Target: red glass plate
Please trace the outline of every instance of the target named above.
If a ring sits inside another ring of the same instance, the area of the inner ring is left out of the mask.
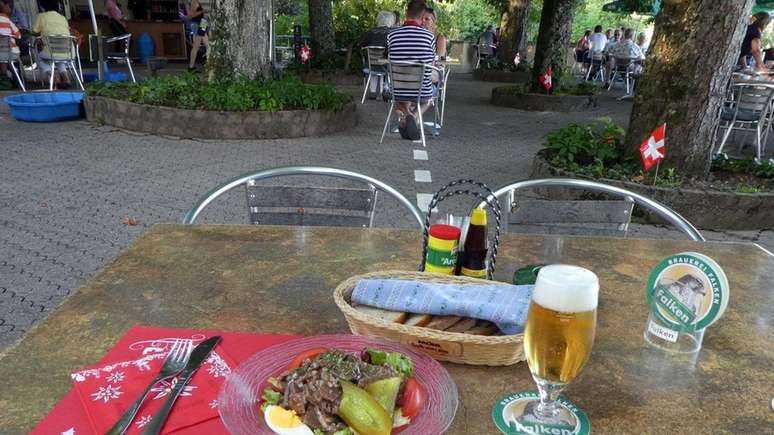
[[[444,367],[436,361],[428,356],[398,344],[361,336],[349,335],[328,335],[303,338],[273,346],[256,353],[232,371],[222,386],[218,400],[219,413],[226,428],[233,434],[271,434],[272,432],[265,424],[264,417],[258,405],[262,391],[269,377],[279,375],[296,355],[306,350],[319,347],[334,348],[351,352],[359,352],[366,347],[389,351],[396,351],[407,355],[412,359],[414,366],[414,378],[424,386],[428,393],[427,405],[400,434],[410,435],[440,434],[447,430],[454,418],[458,404],[458,393],[456,385]]]

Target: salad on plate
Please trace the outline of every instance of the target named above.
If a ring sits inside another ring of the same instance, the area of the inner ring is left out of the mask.
[[[280,375],[268,379],[261,396],[260,405],[267,426],[275,433],[281,435],[388,435],[398,432],[408,425],[421,412],[427,401],[427,391],[413,376],[413,363],[409,357],[401,353],[367,348],[358,353],[331,348],[312,348],[299,353]]]

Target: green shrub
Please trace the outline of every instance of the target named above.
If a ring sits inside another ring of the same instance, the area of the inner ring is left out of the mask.
[[[589,165],[596,162],[603,164],[608,164],[621,161],[624,156],[623,142],[625,130],[608,119],[599,122],[584,126],[574,123],[547,134],[547,143],[552,159],[562,163],[576,163],[582,165]]]
[[[319,110],[339,111],[351,99],[349,95],[338,93],[332,85],[305,85],[297,77],[290,75],[281,76],[271,80],[250,80],[242,78],[207,81],[192,73],[165,76],[134,82],[99,82],[88,85],[87,95],[113,98],[143,104],[155,105],[197,110],[238,111]]]
[[[774,179],[774,161],[770,160],[740,159],[730,159],[726,154],[720,154],[715,156],[712,163],[712,170],[719,171],[725,171],[738,174],[749,174],[760,178],[769,179]]]

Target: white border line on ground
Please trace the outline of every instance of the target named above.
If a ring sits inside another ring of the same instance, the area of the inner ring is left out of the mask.
[[[433,197],[433,194],[425,193],[417,193],[417,205],[422,213],[426,214],[430,203]]]
[[[419,150],[415,149],[414,151],[413,149],[413,156],[414,160],[428,160],[428,154],[426,150]]]
[[[432,182],[431,172],[428,170],[414,170],[414,176],[415,182],[419,182],[428,183]]]

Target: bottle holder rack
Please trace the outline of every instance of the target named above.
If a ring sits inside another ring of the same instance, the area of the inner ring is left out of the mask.
[[[451,182],[445,185],[435,192],[428,206],[423,231],[423,244],[422,255],[418,270],[423,273],[425,266],[425,259],[427,254],[429,237],[429,230],[432,212],[440,203],[449,198],[456,196],[465,195],[474,197],[479,200],[487,203],[489,211],[493,214],[495,223],[495,231],[488,250],[487,267],[487,279],[491,280],[494,273],[501,226],[502,210],[499,200],[495,197],[493,192],[486,184],[469,179],[459,179]]]

